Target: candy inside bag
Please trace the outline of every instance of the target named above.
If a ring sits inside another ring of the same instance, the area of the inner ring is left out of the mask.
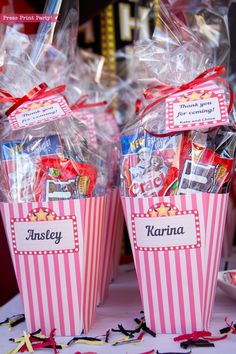
[[[3,178],[2,189],[2,199],[11,202],[28,202],[52,200],[81,198],[93,196],[97,195],[95,189],[97,183],[97,179],[100,157],[93,149],[89,147],[85,137],[79,134],[86,131],[85,126],[74,117],[67,118],[19,131],[7,131],[4,137],[1,137],[1,174]],[[50,184],[50,188],[59,193],[51,195],[47,189]],[[61,193],[70,190],[70,193]]]
[[[232,175],[234,168],[234,162],[236,143],[236,133],[226,128],[219,128],[219,129],[207,132],[194,131],[161,137],[153,136],[144,131],[144,132],[137,135],[123,135],[121,139],[122,149],[121,184],[121,193],[125,196],[137,197],[164,196],[180,194],[203,193],[226,193],[229,191]]]
[[[152,136],[144,131],[137,135],[123,135],[121,138],[122,154],[121,179],[121,194],[125,196],[138,197],[151,197],[165,195],[170,186],[174,187],[172,182],[176,180],[176,175],[178,175],[178,165],[181,140],[182,140],[182,134],[178,134],[166,137],[158,137]],[[174,170],[175,171],[171,181],[169,172],[170,168],[172,175]]]
[[[119,132],[116,120],[112,112],[108,112],[104,107],[95,107],[84,109],[74,112],[77,119],[82,121],[87,126],[87,135],[89,138],[89,144],[101,158],[96,160],[99,165],[98,170],[97,181],[95,189],[96,196],[105,194],[107,190],[117,185],[118,163],[118,152]]]
[[[25,140],[14,140],[0,142],[1,160],[2,181],[5,187],[5,191],[8,201],[16,201],[21,202],[34,200],[33,195],[33,183],[35,167],[35,160],[37,157],[62,155],[63,149],[59,135],[52,135],[45,137],[32,137],[28,136]]]
[[[77,199],[92,196],[95,187],[97,174],[97,169],[91,165],[57,157],[43,157],[38,160],[36,168],[36,177],[34,185],[34,198],[36,202],[45,201],[65,200],[66,199]]]
[[[221,156],[220,154],[204,145],[197,144],[187,136],[185,136],[182,142],[180,158],[180,167],[178,181],[178,189],[177,194],[187,194],[203,192],[208,193],[224,193],[229,191],[229,187],[234,164],[234,156],[227,158]],[[234,138],[234,146],[235,144],[235,136]],[[226,155],[222,151],[223,156]]]

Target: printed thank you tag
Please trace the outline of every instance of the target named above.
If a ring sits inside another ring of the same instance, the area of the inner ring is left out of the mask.
[[[208,128],[220,125],[225,125],[229,124],[229,120],[225,98],[225,94],[223,90],[216,86],[211,86],[208,88],[191,90],[171,96],[166,101],[166,131],[180,131],[184,130]]]
[[[159,203],[148,209],[147,213],[136,213],[132,214],[132,230],[135,249],[141,251],[163,251],[200,248],[201,247],[200,228],[198,210],[189,210],[179,211],[178,208],[171,204],[167,203]]]
[[[17,130],[51,121],[62,118],[73,113],[71,111],[64,97],[60,95],[55,95],[53,96],[47,97],[36,100],[26,102],[19,107],[8,116],[9,120],[12,130]]]

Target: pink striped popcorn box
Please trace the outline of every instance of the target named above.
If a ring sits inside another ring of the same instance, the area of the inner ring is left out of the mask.
[[[148,326],[157,333],[190,333],[196,330],[208,330],[215,294],[217,277],[222,245],[225,219],[228,201],[228,194],[210,194],[200,193],[198,194],[151,198],[134,198],[122,197],[123,208],[129,233],[146,321]]]
[[[101,262],[101,266],[99,282],[98,301],[98,305],[103,304],[108,295],[109,283],[112,266],[114,259],[117,260],[117,257],[114,257],[114,251],[115,245],[117,248],[117,253],[120,253],[119,240],[117,240],[117,230],[123,227],[123,225],[120,221],[120,212],[121,210],[123,215],[119,192],[118,188],[110,190],[107,196],[106,213],[103,240]]]
[[[55,327],[57,335],[79,335],[83,330],[88,333],[95,316],[98,287],[98,282],[100,266],[102,234],[104,226],[105,208],[105,197],[96,197],[77,200],[51,201],[46,203],[0,204],[3,221],[6,232],[24,308],[28,330],[31,332],[41,328],[44,334],[48,334]]]
[[[112,255],[112,260],[110,277],[110,281],[114,281],[117,277],[118,273],[118,268],[120,263],[121,251],[122,241],[124,234],[124,215],[121,201],[120,194],[118,189],[115,189],[113,197],[116,202],[117,208],[117,214],[115,228],[115,237],[113,250]]]

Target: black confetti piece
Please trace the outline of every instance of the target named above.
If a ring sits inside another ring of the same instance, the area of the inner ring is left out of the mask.
[[[190,339],[191,340],[188,340],[184,342],[180,343],[181,348],[188,349],[190,347],[213,347],[215,346],[214,343],[210,343],[209,341],[200,339],[196,341],[194,341]]]
[[[110,330],[107,330],[106,333],[105,338],[105,342],[108,343],[109,338],[110,334]]]
[[[224,267],[224,271],[227,271],[228,269],[228,261],[225,261]]]
[[[34,336],[41,333],[41,329],[39,329],[36,331],[29,334],[32,336]]]
[[[103,341],[97,338],[91,337],[75,337],[71,339],[67,344],[68,346],[75,341],[80,340],[84,340],[94,342],[101,342]]]
[[[118,327],[121,333],[125,335],[125,336],[134,337],[133,332],[133,330],[127,330],[122,326],[124,325],[118,325]]]
[[[145,322],[144,322],[139,319],[135,318],[134,320],[136,323],[141,325],[141,329],[147,333],[154,337],[156,337],[156,333],[154,332],[146,326]]]
[[[14,327],[19,324],[25,321],[25,315],[23,314],[17,314],[19,315],[14,315],[10,317],[5,319],[4,321],[0,322],[0,325],[7,325],[11,328]]]
[[[230,332],[232,328],[231,329],[228,325],[227,327],[221,329],[218,331],[222,334],[225,334]],[[236,331],[236,324],[233,324],[232,326]]]
[[[141,328],[141,326],[133,330],[127,330],[122,326],[124,325],[118,325],[118,329],[116,329],[112,328],[112,332],[118,332],[130,337],[134,337],[134,334],[140,332]]]

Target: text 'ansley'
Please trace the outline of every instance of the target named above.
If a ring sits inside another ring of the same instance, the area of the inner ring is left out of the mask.
[[[147,231],[147,236],[168,236],[179,235],[183,235],[185,234],[184,227],[171,227],[168,225],[167,227],[163,228],[156,228],[155,226],[151,225],[146,225],[145,227]]]
[[[46,230],[46,232],[40,232],[42,233],[36,232],[32,229],[28,229],[27,231],[28,235],[27,234],[26,240],[54,240],[55,244],[59,244],[62,237],[61,232],[51,232],[50,230]]]

